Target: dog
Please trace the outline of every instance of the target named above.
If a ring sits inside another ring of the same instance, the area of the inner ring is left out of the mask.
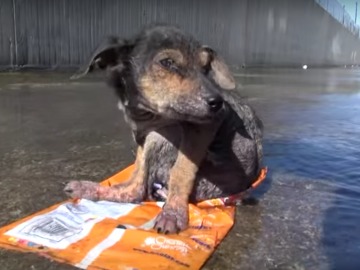
[[[105,187],[90,181],[70,181],[63,190],[72,198],[83,198],[91,200],[105,200],[136,203],[146,200],[158,200],[160,193],[156,193],[155,187],[160,185],[166,193],[165,203],[155,222],[154,228],[158,233],[171,234],[185,230],[188,225],[188,203],[193,203],[208,199],[232,195],[248,189],[256,179],[261,169],[263,153],[262,145],[263,125],[253,108],[248,105],[235,89],[236,84],[228,66],[220,55],[212,48],[202,44],[191,35],[172,25],[157,24],[144,29],[131,39],[123,39],[116,37],[110,37],[100,44],[87,62],[72,78],[77,79],[97,69],[106,70],[107,84],[116,91],[119,101],[119,106],[131,128],[137,147],[134,172],[126,183],[110,187]]]

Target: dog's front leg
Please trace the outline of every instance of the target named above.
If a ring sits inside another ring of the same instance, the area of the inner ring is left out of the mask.
[[[67,195],[73,198],[82,198],[92,200],[103,200],[121,202],[139,202],[144,199],[145,191],[145,184],[144,186],[145,176],[144,151],[143,147],[139,146],[137,152],[135,163],[135,169],[132,175],[128,181],[123,184],[112,186],[111,187],[101,186],[99,183],[90,181],[72,181],[68,183],[64,189]]]
[[[156,219],[154,228],[159,232],[167,234],[170,233],[175,233],[184,230],[188,225],[188,207],[189,197],[192,191],[197,172],[200,164],[206,153],[207,149],[213,138],[217,129],[217,127],[213,125],[189,125],[184,126],[182,139],[180,144],[177,158],[175,163],[170,172],[168,186],[168,196],[161,212]]]

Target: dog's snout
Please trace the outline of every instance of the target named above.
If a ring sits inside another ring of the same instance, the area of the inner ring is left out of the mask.
[[[209,98],[208,98],[207,102],[209,106],[211,111],[214,112],[218,112],[223,106],[223,100],[221,96],[213,96]]]

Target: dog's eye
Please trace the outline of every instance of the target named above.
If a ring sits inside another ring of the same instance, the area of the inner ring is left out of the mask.
[[[175,61],[173,59],[169,58],[165,58],[165,59],[160,60],[160,64],[164,67],[168,69],[172,69],[176,68],[175,65]]]

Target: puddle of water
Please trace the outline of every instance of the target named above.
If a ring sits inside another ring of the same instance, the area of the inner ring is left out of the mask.
[[[251,208],[243,207],[238,208],[237,221],[233,230],[206,265],[206,269],[356,269],[360,264],[360,248],[360,170],[360,75],[358,70],[310,70],[283,70],[273,71],[251,70],[236,77],[242,86],[240,90],[256,109],[265,124],[265,162],[271,171],[266,184],[255,193],[262,199],[260,205]],[[0,75],[0,157],[1,196],[6,200],[11,189],[14,203],[3,207],[0,220],[3,225],[12,219],[6,213],[19,211],[23,214],[30,213],[58,200],[62,195],[60,183],[73,177],[79,177],[96,180],[109,176],[132,161],[131,139],[110,89],[99,83],[92,84],[92,79],[76,82],[68,81],[69,74],[41,73]],[[24,180],[21,186],[13,179]],[[1,260],[6,262],[6,255],[0,255]],[[25,188],[27,195],[22,194]]]

